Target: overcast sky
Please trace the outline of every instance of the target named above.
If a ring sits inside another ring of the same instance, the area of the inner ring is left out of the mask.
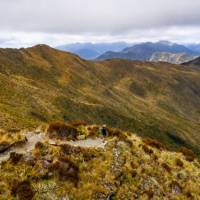
[[[13,47],[30,46],[39,43],[44,43],[55,46],[67,43],[82,42],[111,42],[118,41],[137,42],[148,41],[169,40],[181,43],[200,43],[200,0],[0,0],[0,47]]]

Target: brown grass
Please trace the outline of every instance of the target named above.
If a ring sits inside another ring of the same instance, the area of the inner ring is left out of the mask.
[[[161,143],[154,139],[148,138],[144,138],[143,140],[144,144],[146,144],[147,145],[161,150],[162,149],[166,149],[164,145]]]
[[[89,124],[85,121],[81,120],[80,121],[76,120],[78,121],[71,121],[70,124],[71,125],[75,127],[82,126],[86,126]]]
[[[143,149],[145,153],[150,154],[154,153],[153,152],[153,150],[149,148],[145,145],[142,145],[142,149]]]
[[[166,163],[162,163],[161,166],[169,173],[171,173],[171,169],[172,170],[170,166]]]
[[[176,160],[176,165],[180,167],[183,167],[184,163],[178,158]]]
[[[116,137],[121,140],[126,140],[127,137],[125,133],[118,129],[110,128],[109,127],[107,128],[108,136],[115,137]]]
[[[84,149],[86,148],[79,147],[75,147],[71,145],[65,144],[63,145],[61,145],[61,153],[60,151],[61,156],[65,157],[66,156],[76,156],[78,153],[78,155],[83,157],[84,161],[89,161],[98,156],[98,151],[96,149],[90,148]]]
[[[14,164],[16,164],[22,159],[23,155],[21,154],[19,154],[15,152],[12,152],[11,151],[10,156],[9,160]]]
[[[193,152],[193,151],[185,147],[181,147],[179,150],[179,152],[180,152],[184,155],[186,160],[191,162],[192,161],[196,158],[196,156]]]
[[[99,127],[97,126],[91,126],[93,127],[88,127],[89,135],[88,133],[89,137],[94,137],[98,136],[99,132]]]

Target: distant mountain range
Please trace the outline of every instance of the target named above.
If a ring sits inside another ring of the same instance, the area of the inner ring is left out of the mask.
[[[153,61],[163,61],[167,62],[174,63],[186,62],[193,59],[200,54],[199,52],[195,51],[191,48],[187,48],[186,46],[166,41],[160,41],[155,43],[149,42],[147,42],[139,44],[134,45],[131,47],[126,48],[121,51],[117,52],[109,51],[103,54],[96,59],[99,60],[103,60],[115,58],[119,58],[132,60]],[[181,54],[182,56],[179,55]]]
[[[195,44],[192,44],[186,45],[186,47],[198,53],[200,53],[200,43],[198,44],[199,43]]]
[[[86,60],[103,60],[115,58],[119,58],[133,60],[151,61],[158,62],[166,62],[176,64],[184,63],[194,59],[200,55],[200,44],[194,44],[182,45],[174,43],[167,41],[160,41],[155,43],[149,42],[134,44],[124,42],[106,43],[74,43],[60,46],[56,47],[57,49],[70,52],[75,54]]]
[[[114,43],[74,43],[60,46],[56,47],[57,49],[71,52],[72,53],[79,55],[80,57],[84,59],[91,60],[96,58],[102,54],[108,51],[120,51],[125,48],[134,44],[130,44],[123,42],[116,42]]]

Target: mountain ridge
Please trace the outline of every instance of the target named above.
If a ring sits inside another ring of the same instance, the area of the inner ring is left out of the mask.
[[[200,143],[198,136],[199,128],[199,103],[200,71],[196,68],[165,63],[157,63],[116,59],[104,61],[86,61],[75,55],[54,49],[44,45],[40,45],[31,48],[23,49],[0,50],[0,78],[1,82],[0,93],[0,114],[1,128],[5,129],[28,128],[37,126],[42,123],[46,123],[53,120],[74,120],[78,119],[101,124],[106,123],[111,126],[133,131],[141,135],[156,138],[165,143],[175,147],[181,144],[191,147],[197,147]]]
[[[123,49],[121,52],[114,52],[110,51],[103,54],[96,59],[99,60],[103,60],[113,58],[122,58],[134,60],[142,60],[146,61],[150,60],[153,54],[157,52],[174,53],[185,53],[185,54],[193,56],[198,55],[198,53],[182,45],[181,45],[174,43],[168,43],[164,42],[160,41],[162,42],[151,43],[153,42],[147,42],[134,45],[134,46]]]

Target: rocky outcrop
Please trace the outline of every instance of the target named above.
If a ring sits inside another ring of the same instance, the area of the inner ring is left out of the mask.
[[[159,62],[166,62],[174,64],[180,64],[182,63],[187,62],[196,58],[196,56],[189,55],[184,53],[178,53],[162,52],[156,52],[151,56],[150,61]]]

